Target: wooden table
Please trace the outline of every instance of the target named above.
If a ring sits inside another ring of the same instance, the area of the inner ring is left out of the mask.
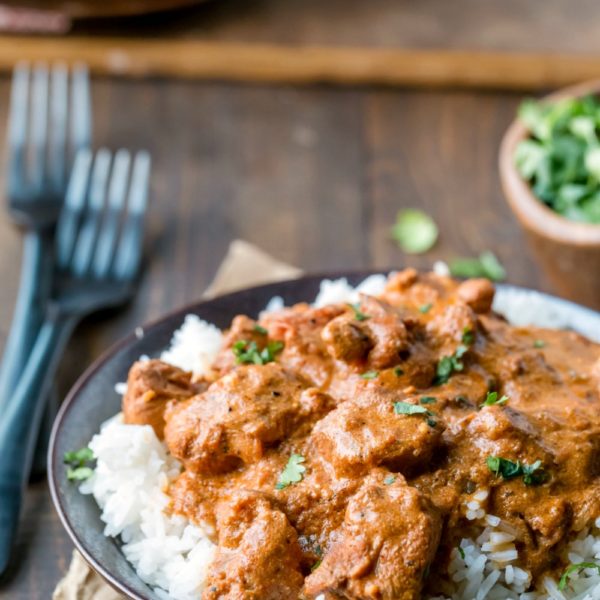
[[[428,269],[434,260],[493,249],[506,266],[510,283],[548,289],[533,263],[519,229],[503,199],[497,176],[498,143],[520,99],[517,94],[366,89],[267,87],[152,80],[132,81],[94,80],[95,137],[97,144],[149,149],[153,155],[152,206],[148,235],[148,265],[139,294],[127,310],[87,320],[78,330],[62,363],[58,385],[63,395],[76,378],[102,351],[137,325],[179,305],[198,299],[212,278],[231,240],[244,238],[284,260],[313,272],[332,269],[413,265]],[[72,546],[51,505],[44,481],[30,487],[22,522],[14,566],[0,589],[0,597],[18,600],[46,599],[69,564]],[[405,257],[389,238],[389,229],[400,207],[420,207],[434,216],[441,230],[440,242],[433,251],[421,257]],[[0,212],[0,345],[4,344],[17,287],[20,256],[20,235]],[[0,124],[6,122],[8,80],[0,80]]]

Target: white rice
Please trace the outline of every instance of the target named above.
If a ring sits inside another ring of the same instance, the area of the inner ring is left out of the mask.
[[[163,511],[170,499],[165,493],[169,483],[180,473],[181,467],[169,454],[150,426],[125,425],[118,415],[105,423],[89,444],[97,461],[94,475],[80,486],[81,493],[92,494],[102,511],[101,518],[106,525],[103,534],[121,539],[123,553],[139,575],[161,598],[177,600],[199,600],[216,547],[208,538],[211,533],[206,526],[197,526],[180,516],[170,516]],[[561,593],[555,580],[545,578],[542,589],[526,593],[531,581],[531,574],[519,567],[518,553],[514,543],[517,532],[498,517],[485,513],[484,504],[489,490],[481,489],[474,492],[464,503],[464,516],[481,530],[477,539],[464,538],[452,552],[444,594],[431,600],[600,600],[600,575],[597,569],[586,569],[572,575],[566,588]],[[170,347],[160,355],[162,360],[199,375],[206,373],[221,347],[223,335],[218,328],[194,315],[188,315],[173,336]],[[541,294],[510,288],[497,292],[494,308],[516,325],[530,324],[552,328],[579,327],[567,314],[550,307]],[[375,295],[382,293],[386,282],[385,275],[372,275],[355,288],[345,279],[323,281],[314,303],[317,308],[332,303],[356,303],[360,293]],[[565,562],[600,562],[600,517],[590,530],[582,532],[569,546]],[[280,297],[274,297],[263,312],[280,311],[284,303]],[[121,383],[116,386],[117,393],[124,394],[127,385]],[[446,275],[441,262],[435,271]]]

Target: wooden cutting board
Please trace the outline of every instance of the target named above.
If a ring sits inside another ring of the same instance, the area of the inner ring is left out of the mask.
[[[18,58],[84,60],[98,73],[129,76],[151,75],[281,83],[369,84],[530,89],[554,87],[600,76],[600,38],[597,34],[597,24],[600,20],[600,3],[592,0],[409,0],[216,0],[203,6],[136,19],[76,23],[71,35],[58,38],[0,38],[0,68],[9,69]]]

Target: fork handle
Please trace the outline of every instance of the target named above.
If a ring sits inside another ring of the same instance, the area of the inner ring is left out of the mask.
[[[15,390],[18,381],[22,373],[43,320],[44,303],[46,294],[45,273],[49,254],[50,256],[48,234],[38,231],[29,231],[24,235],[23,248],[23,256],[20,280],[20,284],[10,331],[7,339],[0,369],[0,408],[5,407]]]
[[[37,337],[21,378],[11,400],[8,404],[0,421],[0,575],[4,572],[8,564],[12,545],[17,529],[23,494],[30,472],[35,442],[44,406],[43,402],[48,385],[52,380],[60,357],[77,321],[74,317],[57,316],[44,322]]]

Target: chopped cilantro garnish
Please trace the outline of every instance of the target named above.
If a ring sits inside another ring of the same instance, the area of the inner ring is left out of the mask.
[[[405,374],[404,373],[403,369],[399,367],[395,367],[394,370],[394,375],[398,377],[399,377]]]
[[[536,348],[544,348],[546,344],[544,340],[540,340],[538,339],[533,342],[533,346]]]
[[[93,472],[92,468],[86,466],[74,468],[68,465],[67,472],[67,479],[72,481],[75,480],[80,481],[85,480],[92,476]]]
[[[93,473],[93,469],[86,464],[94,459],[94,455],[91,449],[87,447],[85,447],[75,451],[64,452],[63,462],[68,465],[67,472],[67,479],[80,481],[88,479]]]
[[[437,402],[437,399],[434,397],[429,396],[425,396],[420,398],[420,403],[423,404],[432,404]]]
[[[267,329],[258,324],[255,324],[253,330],[257,333],[261,335],[267,335],[268,333]]]
[[[455,259],[449,263],[450,272],[453,276],[458,277],[470,278],[477,277],[484,277],[494,281],[502,281],[506,276],[506,271],[495,255],[491,251],[486,251],[476,258],[459,258]]]
[[[418,308],[419,312],[423,313],[424,314],[428,313],[431,309],[433,305],[434,304],[428,303],[423,305],[422,305]]]
[[[377,378],[379,374],[379,372],[375,370],[371,370],[365,372],[360,375],[361,378],[367,380],[371,380]]]
[[[367,320],[372,317],[360,311],[360,306],[358,303],[354,304],[348,304],[348,305],[352,310],[354,312],[354,316],[357,321],[362,321],[360,322]]]
[[[408,402],[399,401],[394,404],[394,412],[397,414],[411,415],[418,414],[428,414],[429,412],[425,407],[418,405],[407,403]]]
[[[265,348],[259,350],[257,345],[254,341],[250,342],[243,340],[233,343],[232,350],[238,364],[252,364],[263,365],[274,361],[277,353],[281,352],[284,346],[283,342],[279,341],[270,341]]]
[[[491,391],[493,392],[488,392],[485,401],[480,405],[482,406],[504,405],[509,399],[509,397],[505,395],[499,398],[499,395],[497,391]]]
[[[422,211],[414,209],[406,209],[398,212],[395,225],[392,228],[391,234],[393,238],[404,252],[411,254],[418,254],[426,252],[432,248],[437,240],[438,234],[438,230],[437,226],[431,217]]]
[[[320,557],[311,567],[311,572],[313,572],[321,565],[322,561],[322,560]]]
[[[547,479],[547,475],[543,469],[542,464],[540,460],[535,461],[532,465],[528,465],[519,461],[515,462],[504,458],[493,456],[489,456],[486,460],[487,467],[497,476],[502,476],[503,479],[508,480],[522,475],[525,485],[537,485],[542,483]]]
[[[597,569],[600,575],[600,564],[592,562],[582,562],[580,563],[571,564],[564,572],[559,580],[558,589],[562,591],[566,587],[569,578],[572,573],[578,572],[584,569]]]
[[[465,327],[463,330],[462,337],[462,343],[468,346],[473,344],[474,340],[474,334],[473,330],[469,327]]]
[[[384,480],[384,484],[386,485],[390,485],[393,484],[396,480],[396,476],[392,475],[388,475]]]
[[[89,461],[93,460],[94,457],[93,452],[89,447],[84,447],[76,451],[71,451],[65,452],[63,460],[65,464],[73,464],[82,465]]]
[[[306,468],[302,463],[304,463],[305,459],[302,455],[296,454],[292,454],[290,457],[286,466],[280,475],[276,485],[276,489],[280,490],[285,488],[294,483],[300,482],[303,478]]]
[[[571,220],[592,223],[600,223],[600,152],[597,117],[600,106],[596,95],[565,99],[555,102],[524,101],[519,110],[519,117],[531,134],[517,145],[514,157],[515,165],[521,176],[531,187],[533,194],[544,204],[560,215]]]
[[[446,383],[454,372],[462,371],[464,367],[463,362],[459,359],[467,352],[468,348],[464,345],[459,345],[454,354],[450,356],[446,356],[440,359],[437,365],[435,379],[434,377],[433,385],[440,385]]]
[[[460,555],[463,560],[465,559],[465,553],[463,548],[459,545],[458,547],[457,545],[457,549]]]

